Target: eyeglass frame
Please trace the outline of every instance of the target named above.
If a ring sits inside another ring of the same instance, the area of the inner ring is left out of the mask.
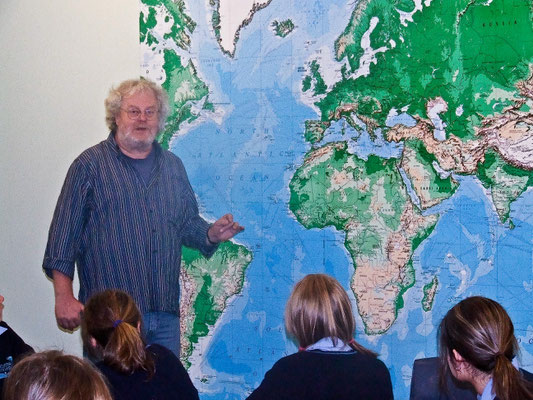
[[[146,120],[151,120],[157,117],[159,110],[158,108],[152,109],[154,108],[148,108],[143,111],[138,108],[129,108],[131,109],[120,108],[120,110],[125,112],[130,120],[139,120],[139,118],[143,115],[145,116]],[[153,115],[149,115],[152,111]],[[132,115],[133,112],[133,117]]]

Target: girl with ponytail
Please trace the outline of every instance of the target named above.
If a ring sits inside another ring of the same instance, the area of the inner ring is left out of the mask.
[[[181,362],[171,351],[162,346],[156,344],[146,345],[141,333],[142,318],[139,310],[131,296],[121,290],[106,290],[92,296],[87,302],[83,311],[82,326],[82,336],[85,347],[93,359],[97,360],[96,365],[109,381],[115,400],[126,399],[198,399],[198,394]]]
[[[285,313],[285,325],[287,333],[295,338],[299,346],[299,352],[281,359],[267,372],[263,381],[257,389],[249,396],[248,400],[269,399],[311,399],[315,400],[330,399],[340,400],[349,399],[387,400],[393,398],[392,386],[389,372],[383,362],[377,359],[375,353],[359,344],[354,338],[355,328],[355,321],[349,297],[338,281],[328,275],[320,274],[310,274],[296,284],[286,306]]]
[[[443,319],[439,328],[439,355],[441,366],[441,384],[447,372],[451,373],[454,377],[461,381],[468,382],[474,386],[480,400],[533,400],[533,385],[524,379],[516,364],[516,358],[518,351],[518,344],[514,334],[514,327],[506,311],[499,303],[484,297],[474,296],[461,301],[450,310]]]

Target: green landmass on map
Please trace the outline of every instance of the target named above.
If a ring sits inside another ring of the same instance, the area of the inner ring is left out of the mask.
[[[311,75],[306,75],[303,80],[302,83],[302,90],[303,92],[307,92],[311,87],[312,83],[312,79]]]
[[[276,20],[272,21],[272,26],[276,35],[283,38],[285,37],[294,30],[295,26],[292,20],[288,19],[280,22]]]
[[[241,291],[244,283],[245,271],[252,260],[252,252],[244,246],[229,242],[224,242],[210,259],[206,259],[199,251],[185,247],[183,247],[182,258],[182,272],[180,278],[181,297],[180,302],[181,346],[181,357],[186,367],[190,365],[189,358],[200,338],[207,336],[209,332],[226,308],[228,298],[237,294]]]
[[[305,76],[302,83],[302,89],[304,92],[308,91],[314,84],[314,95],[316,96],[325,94],[327,90],[327,86],[320,72],[320,66],[317,60],[313,60],[309,66],[310,73]]]
[[[306,155],[307,161],[316,156],[316,161],[300,167],[295,173],[289,185],[291,192],[289,207],[299,222],[309,229],[331,226],[343,231],[348,223],[355,221],[363,225],[360,237],[365,239],[357,243],[352,241],[347,247],[353,255],[362,254],[370,256],[381,248],[383,244],[382,236],[371,222],[377,218],[381,218],[388,230],[394,230],[398,228],[404,204],[407,200],[407,194],[397,168],[398,159],[385,159],[372,155],[365,161],[348,152],[346,143],[329,144],[319,150],[314,150]],[[384,194],[382,201],[387,205],[376,214],[372,209],[373,193],[379,190]],[[328,150],[323,157],[317,157],[321,149]]]
[[[161,85],[168,94],[170,111],[165,128],[157,137],[163,148],[168,149],[171,139],[184,122],[191,122],[198,118],[200,111],[214,111],[213,104],[208,101],[208,87],[198,76],[197,71],[191,59],[184,65],[180,56],[173,48],[173,44],[184,50],[188,50],[190,46],[190,35],[194,30],[197,24],[186,14],[183,0],[174,1],[168,0],[142,0],[144,5],[148,6],[148,15],[140,14],[140,41],[150,46],[160,45],[163,49],[163,63],[162,67],[166,76]],[[154,30],[161,25],[168,27],[166,31],[155,35]],[[161,36],[164,43],[160,43],[156,36]],[[162,18],[164,22],[158,21],[158,16]]]
[[[194,30],[197,24],[185,13],[185,4],[183,0],[141,0],[144,5],[148,6],[148,16],[141,11],[140,16],[140,43],[146,43],[150,46],[159,43],[152,30],[158,25],[157,14],[159,10],[165,23],[171,22],[171,29],[163,35],[163,39],[169,39],[175,42],[177,46],[185,50],[189,49],[190,43],[190,35]]]
[[[485,188],[490,189],[492,200],[498,214],[503,223],[509,219],[510,213],[511,203],[515,200],[529,187],[533,186],[533,171],[527,171],[513,166],[503,161],[501,157],[493,149],[486,152],[484,162],[478,165],[478,169],[477,176]]]
[[[344,245],[352,257],[356,277],[351,284],[367,334],[381,334],[391,326],[403,304],[402,294],[415,283],[414,271],[410,263],[413,252],[421,241],[419,235],[429,235],[435,226],[436,216],[424,217],[411,204],[404,184],[398,169],[399,160],[394,158],[387,159],[372,155],[364,160],[349,152],[346,142],[335,142],[312,150],[306,154],[303,164],[296,170],[289,184],[291,194],[288,206],[299,222],[308,229],[332,226],[346,234]],[[366,303],[383,306],[377,314],[367,308]],[[372,280],[372,288],[366,285]]]
[[[424,295],[422,301],[421,300],[423,310],[427,312],[431,310],[433,306],[433,304],[437,290],[438,286],[438,277],[434,276],[432,280],[428,284],[424,285],[423,290]]]
[[[474,126],[478,125],[482,116],[487,116],[512,104],[512,99],[490,99],[487,94],[497,88],[510,92],[512,98],[516,92],[515,83],[526,78],[529,73],[529,64],[533,58],[533,33],[531,21],[531,4],[529,0],[493,0],[488,7],[486,1],[466,0],[431,1],[431,5],[413,15],[414,22],[405,21],[405,25],[401,23],[399,10],[410,12],[414,7],[413,1],[370,0],[359,2],[356,6],[350,22],[335,44],[336,56],[339,61],[347,60],[353,73],[359,68],[359,61],[364,51],[361,47],[361,38],[369,28],[372,19],[377,19],[377,25],[370,35],[370,44],[373,49],[385,47],[386,51],[376,54],[377,64],[370,64],[370,74],[353,79],[348,75],[334,85],[325,98],[317,102],[324,121],[332,119],[340,105],[353,104],[357,113],[375,120],[378,126],[384,127],[388,113],[393,108],[399,109],[405,106],[407,114],[428,118],[425,107],[428,99],[440,97],[448,103],[448,111],[440,116],[446,126],[446,132],[467,140],[474,137]]]
[[[202,110],[211,110],[212,108],[208,100],[208,94],[209,90],[207,86],[198,76],[195,68],[191,60],[184,66],[181,62],[181,57],[171,50],[164,50],[164,69],[166,72],[166,78],[162,85],[168,94],[169,100],[170,113],[164,130],[159,134],[158,139],[163,148],[168,149],[170,140],[179,129],[180,125],[184,122],[191,122],[198,118],[199,113],[193,111],[193,107],[199,102],[203,100],[204,102]]]
[[[415,235],[411,240],[411,246],[410,257],[405,268],[407,275],[410,279],[406,279],[406,284],[404,284],[401,291],[400,291],[396,305],[396,315],[399,310],[404,306],[403,298],[403,294],[416,283],[415,276],[415,269],[413,265],[413,256],[417,248],[422,244],[424,240],[428,238],[434,230],[437,224],[438,220],[436,218],[431,221],[425,226],[420,228]]]
[[[305,123],[305,133],[304,133],[306,141],[312,144],[318,143],[323,140],[326,129],[330,126],[330,122],[315,121],[311,120],[307,120]]]

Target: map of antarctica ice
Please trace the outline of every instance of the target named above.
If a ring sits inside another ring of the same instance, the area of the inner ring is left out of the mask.
[[[283,310],[293,285],[308,273],[324,272],[338,278],[354,303],[358,341],[377,352],[390,370],[396,399],[408,399],[413,360],[436,355],[437,326],[447,310],[466,296],[483,295],[501,302],[512,318],[521,349],[520,366],[533,372],[533,71],[533,8],[531,0],[140,0],[141,74],[161,84],[169,95],[171,110],[166,129],[157,140],[184,161],[203,216],[211,222],[229,211],[247,229],[220,248],[209,261],[190,248],[183,251],[181,309],[182,358],[202,399],[245,399],[279,358],[297,351],[297,346],[284,331]]]

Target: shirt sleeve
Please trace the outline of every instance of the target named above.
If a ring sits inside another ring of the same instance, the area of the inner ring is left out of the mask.
[[[56,270],[73,279],[74,274],[75,262],[80,249],[83,230],[89,217],[89,197],[90,187],[87,169],[79,157],[70,167],[61,191],[54,213],[49,232],[43,263],[43,268],[48,276],[52,278],[52,271]]]
[[[213,245],[207,242],[207,233],[211,225],[199,215],[198,206],[195,194],[190,183],[185,169],[181,161],[178,158],[181,178],[186,186],[186,195],[184,199],[187,218],[182,234],[182,241],[185,246],[197,249],[207,258],[211,257],[218,248],[218,244]]]

